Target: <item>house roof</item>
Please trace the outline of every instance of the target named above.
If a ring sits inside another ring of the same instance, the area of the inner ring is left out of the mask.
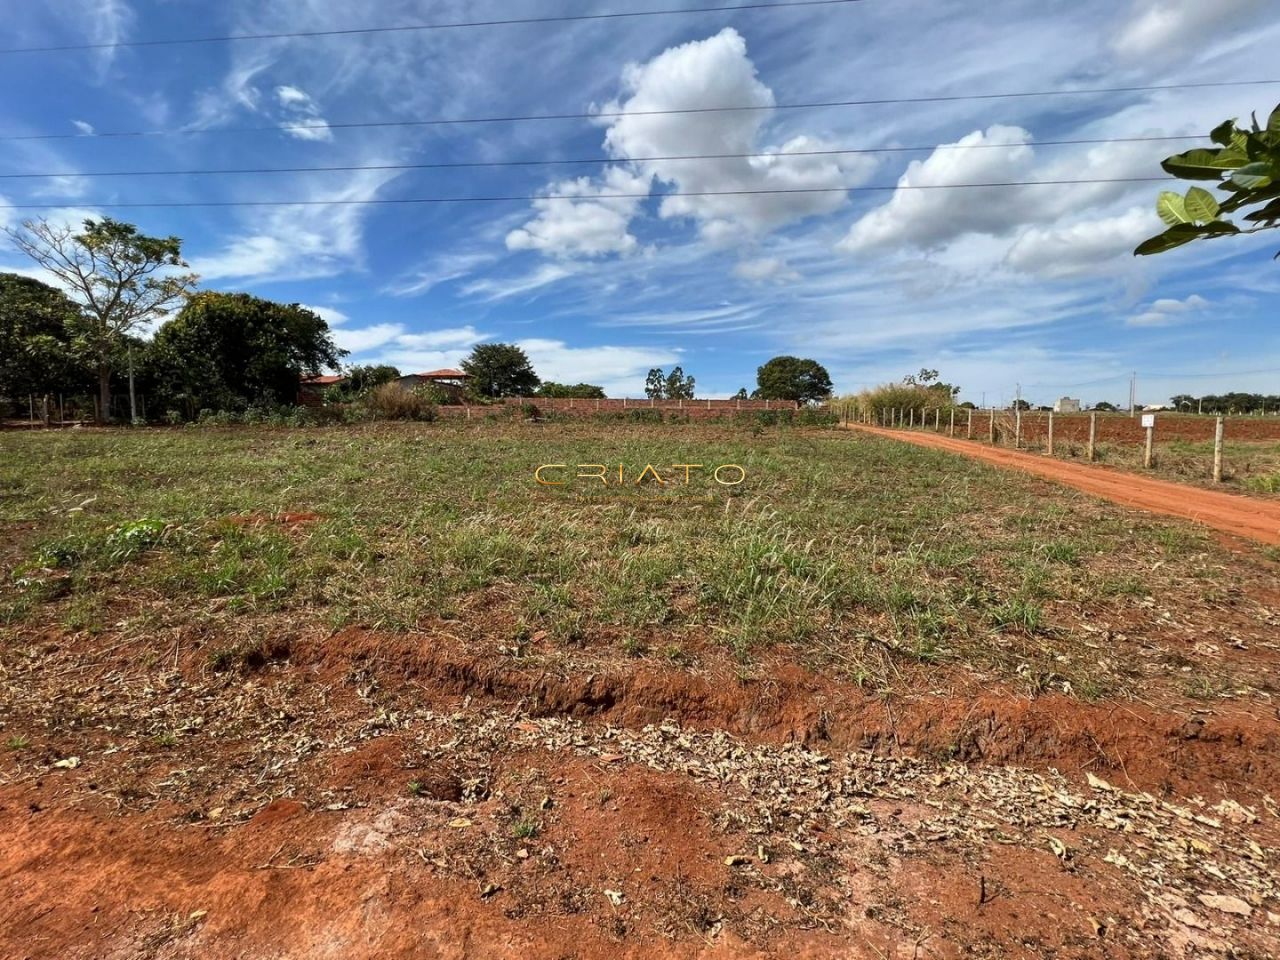
[[[460,370],[449,368],[444,368],[421,373],[412,374],[412,376],[425,379],[465,379],[469,376],[464,372]]]
[[[321,385],[331,385],[345,382],[348,378],[342,375],[317,375],[302,378],[302,384]]]

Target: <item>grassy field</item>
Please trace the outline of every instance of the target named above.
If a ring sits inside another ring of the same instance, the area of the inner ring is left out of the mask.
[[[230,665],[276,631],[357,624],[396,632],[464,621],[500,648],[522,654],[530,644],[575,655],[645,657],[691,667],[707,656],[733,656],[747,671],[770,650],[874,688],[890,688],[907,670],[958,665],[1033,693],[1056,688],[1086,699],[1139,689],[1157,672],[1184,689],[1215,693],[1250,683],[1206,668],[1187,678],[1176,628],[1231,622],[1243,634],[1267,628],[1240,585],[1272,577],[1265,556],[1229,556],[1191,525],[1141,517],[1069,492],[952,456],[834,430],[714,425],[439,424],[356,428],[99,431],[0,435],[0,564],[5,572],[0,627],[11,639],[49,628],[127,638],[179,626],[199,631],[213,667]],[[533,470],[540,464],[608,464],[610,478],[625,464],[622,485],[583,479],[555,487],[536,484]],[[671,470],[683,463],[742,465],[746,480],[732,487],[715,483],[709,471]],[[1112,631],[1151,645],[1151,657],[1136,663],[1107,644]],[[674,482],[634,484],[646,463]]]

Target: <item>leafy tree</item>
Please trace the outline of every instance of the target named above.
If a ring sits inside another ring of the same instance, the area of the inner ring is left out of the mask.
[[[1195,240],[1259,232],[1280,226],[1280,105],[1270,115],[1266,129],[1260,127],[1255,116],[1249,129],[1238,127],[1235,119],[1225,121],[1210,133],[1216,148],[1198,148],[1167,158],[1162,164],[1165,171],[1182,180],[1216,182],[1219,190],[1230,195],[1220,200],[1201,186],[1192,187],[1185,196],[1171,191],[1162,192],[1157,201],[1157,212],[1168,227],[1165,232],[1144,242],[1136,248],[1135,255],[1147,255],[1165,252]],[[1249,209],[1240,219],[1255,226],[1244,228],[1222,216]]]
[[[758,388],[753,395],[760,399],[773,400],[789,400],[802,403],[817,401],[829,397],[832,391],[832,381],[825,367],[813,360],[797,358],[792,356],[781,356],[773,358],[757,369]]]
[[[647,398],[654,400],[666,399],[666,377],[663,370],[659,368],[652,368],[646,377],[645,394]]]
[[[732,399],[737,400],[746,400],[750,398],[746,388],[742,387],[733,395]]]
[[[54,274],[67,292],[82,308],[76,327],[76,341],[96,368],[101,418],[110,421],[110,378],[113,367],[120,362],[122,338],[160,317],[183,300],[195,286],[196,275],[177,271],[188,266],[181,258],[181,241],[177,236],[153,237],[140,233],[134,225],[105,218],[100,220],[86,219],[80,232],[68,225],[54,225],[43,219],[25,221],[19,229],[5,229],[15,245],[42,267]]]
[[[79,318],[79,306],[59,290],[33,278],[3,272],[0,276],[0,395],[15,399],[31,394],[50,394],[77,390],[84,384],[86,373],[74,344],[74,333]]]
[[[537,392],[538,396],[550,398],[595,399],[605,399],[605,393],[602,387],[588,383],[568,384],[549,382],[543,382]]]
[[[1115,405],[1104,401],[1095,404],[1093,408],[1095,411],[1102,412],[1117,412],[1119,408]]]
[[[383,364],[377,365],[362,365],[358,364],[350,367],[344,372],[347,378],[346,390],[353,394],[361,394],[383,384],[399,379],[402,373],[396,366]]]
[[[461,365],[464,372],[468,374],[470,389],[479,396],[491,398],[511,396],[528,396],[534,394],[541,383],[524,351],[514,344],[489,343],[477,345]]]
[[[270,404],[291,403],[295,399],[302,376],[337,367],[346,352],[335,346],[324,319],[301,305],[277,303],[246,294],[208,292],[193,295],[177,316],[159,329],[152,344],[152,361],[160,401],[193,415],[202,409],[239,409],[254,403]]]
[[[695,395],[695,379],[691,376],[686,376],[681,366],[676,366],[666,378],[665,385],[665,395],[667,400],[676,400],[693,399]]]
[[[1032,408],[1030,403],[1024,399],[1016,399],[1011,405],[1010,409],[1016,410],[1027,411],[1031,410]]]

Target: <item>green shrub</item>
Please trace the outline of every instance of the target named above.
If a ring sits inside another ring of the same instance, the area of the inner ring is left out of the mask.
[[[364,400],[364,406],[372,419],[424,421],[429,422],[437,419],[437,410],[431,393],[420,388],[405,390],[395,383],[387,383],[379,386],[370,392]]]

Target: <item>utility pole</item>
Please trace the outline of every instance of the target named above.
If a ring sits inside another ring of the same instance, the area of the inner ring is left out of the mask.
[[[1130,393],[1130,414],[1131,418],[1136,416],[1136,370],[1131,374]]]

